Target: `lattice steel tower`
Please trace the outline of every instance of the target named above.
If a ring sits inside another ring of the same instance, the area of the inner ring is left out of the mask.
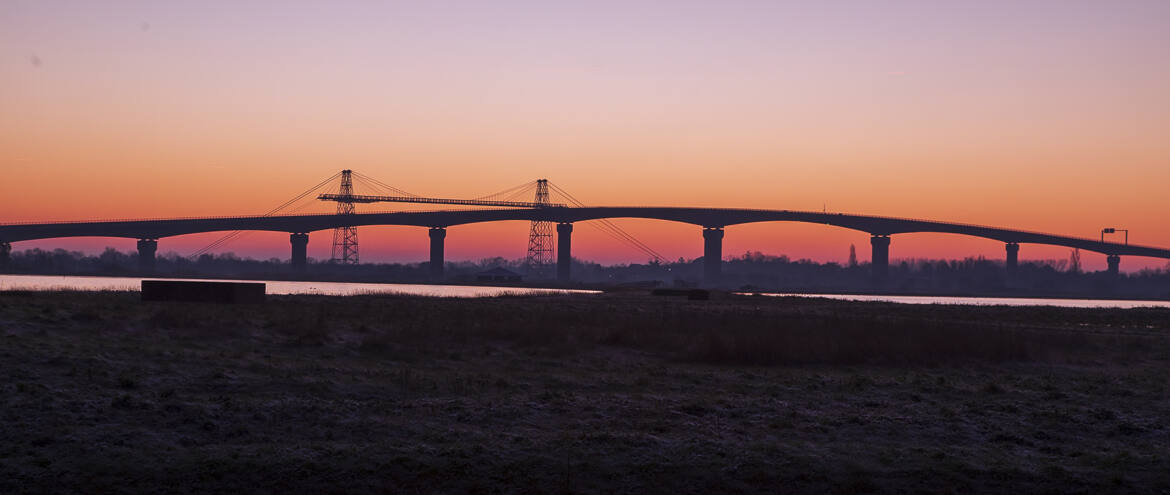
[[[331,263],[358,264],[358,238],[356,226],[345,225],[335,228],[333,239]],[[353,200],[352,171],[347,169],[342,171],[340,188],[338,196],[336,214],[341,215],[351,215],[355,213],[355,208]]]
[[[553,223],[545,221],[532,221],[531,225],[525,264],[533,275],[543,278],[551,275],[551,267],[554,261],[554,253]],[[548,184],[547,179],[538,179],[535,195],[535,203],[545,205],[550,203]]]

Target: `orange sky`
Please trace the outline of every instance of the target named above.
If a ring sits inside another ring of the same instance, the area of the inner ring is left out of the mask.
[[[584,7],[534,2],[388,6],[343,2],[316,5],[282,2],[171,4],[156,2],[11,2],[0,6],[0,221],[250,214],[265,211],[344,167],[418,194],[471,198],[545,176],[589,204],[680,205],[822,210],[938,219],[1091,237],[1107,226],[1130,229],[1133,243],[1170,247],[1167,185],[1170,181],[1170,12],[1167,2],[981,2],[972,6],[939,2],[829,2],[822,6],[779,2],[676,3],[596,2]],[[844,260],[851,242],[868,259],[868,235],[819,225],[763,224],[728,228],[725,254],[754,250],[817,260]],[[527,225],[517,222],[451,228],[448,259],[523,256]],[[1004,257],[1000,242],[946,235],[900,235],[894,238],[891,257]],[[365,261],[422,261],[427,255],[423,229],[384,227],[362,229],[362,254]],[[699,256],[702,241],[696,226],[627,220],[619,224],[670,258]],[[644,261],[646,257],[589,227],[577,227],[573,254],[607,263]],[[287,235],[255,233],[224,248],[250,257],[288,256]],[[14,247],[131,248],[133,240],[87,239],[18,243]],[[203,235],[162,240],[160,250],[188,254],[216,237]],[[1024,246],[1022,258],[1068,258],[1068,249]],[[309,255],[327,259],[329,232],[312,235]],[[1164,265],[1165,261],[1127,258],[1122,269]],[[1103,255],[1084,254],[1088,269],[1103,267]]]

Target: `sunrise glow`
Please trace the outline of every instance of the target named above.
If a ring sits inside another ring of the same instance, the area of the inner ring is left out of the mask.
[[[1111,226],[1130,229],[1132,243],[1169,247],[1170,122],[1168,2],[1128,2],[1123,10],[1108,2],[894,2],[678,2],[667,8],[653,2],[478,2],[406,5],[354,2],[193,2],[185,9],[161,2],[14,2],[0,3],[0,222],[259,214],[345,167],[406,190],[436,197],[471,198],[546,177],[591,205],[669,205],[814,210],[933,219],[1090,237]],[[852,243],[868,258],[868,234],[820,225],[770,223],[728,227],[723,252],[730,257],[751,251],[824,261],[844,261]],[[447,240],[448,260],[523,256],[527,226],[523,221],[452,227]],[[939,234],[894,236],[891,258],[1003,258],[1002,242]],[[427,233],[418,227],[362,228],[363,261],[419,262],[427,258]],[[700,257],[703,247],[697,226],[645,220],[615,221],[670,259]],[[607,263],[645,262],[646,255],[582,225],[573,239],[575,257]],[[221,249],[245,256],[288,258],[287,235],[255,232]],[[98,250],[108,246],[131,251],[133,239],[83,238],[23,242],[14,246]],[[190,254],[219,236],[202,234],[163,239],[158,250]],[[1068,258],[1068,248],[1023,246],[1023,259]],[[329,231],[310,237],[310,257],[329,258]],[[1165,266],[1164,259],[1126,258],[1124,271]],[[1104,255],[1085,254],[1085,268],[1103,268]],[[325,202],[303,211],[330,212]]]

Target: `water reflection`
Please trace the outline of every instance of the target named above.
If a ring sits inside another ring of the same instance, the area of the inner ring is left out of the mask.
[[[1092,299],[1021,298],[990,297],[926,296],[872,295],[822,294],[783,293],[764,293],[763,296],[788,297],[814,297],[840,300],[889,302],[909,304],[983,305],[1026,306],[1046,306],[1076,308],[1118,308],[1125,309],[1143,307],[1157,307],[1170,308],[1170,301],[1114,300]]]
[[[599,293],[590,290],[548,289],[513,287],[445,285],[286,281],[253,281],[266,283],[266,293],[280,295],[291,294],[346,295],[385,293],[447,297],[487,297],[514,294]],[[767,293],[761,295],[781,297],[817,297],[841,300],[892,302],[910,304],[1045,306],[1079,308],[1107,308],[1170,307],[1170,301],[1025,298],[924,296],[823,294]],[[125,277],[12,275],[0,275],[0,290],[139,290],[142,278]],[[211,281],[241,281],[220,279]]]
[[[285,281],[254,280],[249,282],[262,282],[266,284],[266,293],[279,295],[292,294],[349,295],[377,293],[393,293],[415,295],[451,297],[489,297],[510,294],[595,293],[599,291],[508,287],[406,284],[348,283],[340,282]],[[120,277],[10,275],[0,275],[0,290],[139,290],[142,278]],[[204,281],[242,281],[217,279]],[[167,279],[172,280],[189,280],[185,279]]]

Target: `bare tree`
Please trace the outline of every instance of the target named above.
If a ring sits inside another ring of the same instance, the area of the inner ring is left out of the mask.
[[[1081,273],[1081,261],[1080,256],[1079,249],[1073,249],[1071,252],[1069,262],[1069,271],[1072,273]]]

